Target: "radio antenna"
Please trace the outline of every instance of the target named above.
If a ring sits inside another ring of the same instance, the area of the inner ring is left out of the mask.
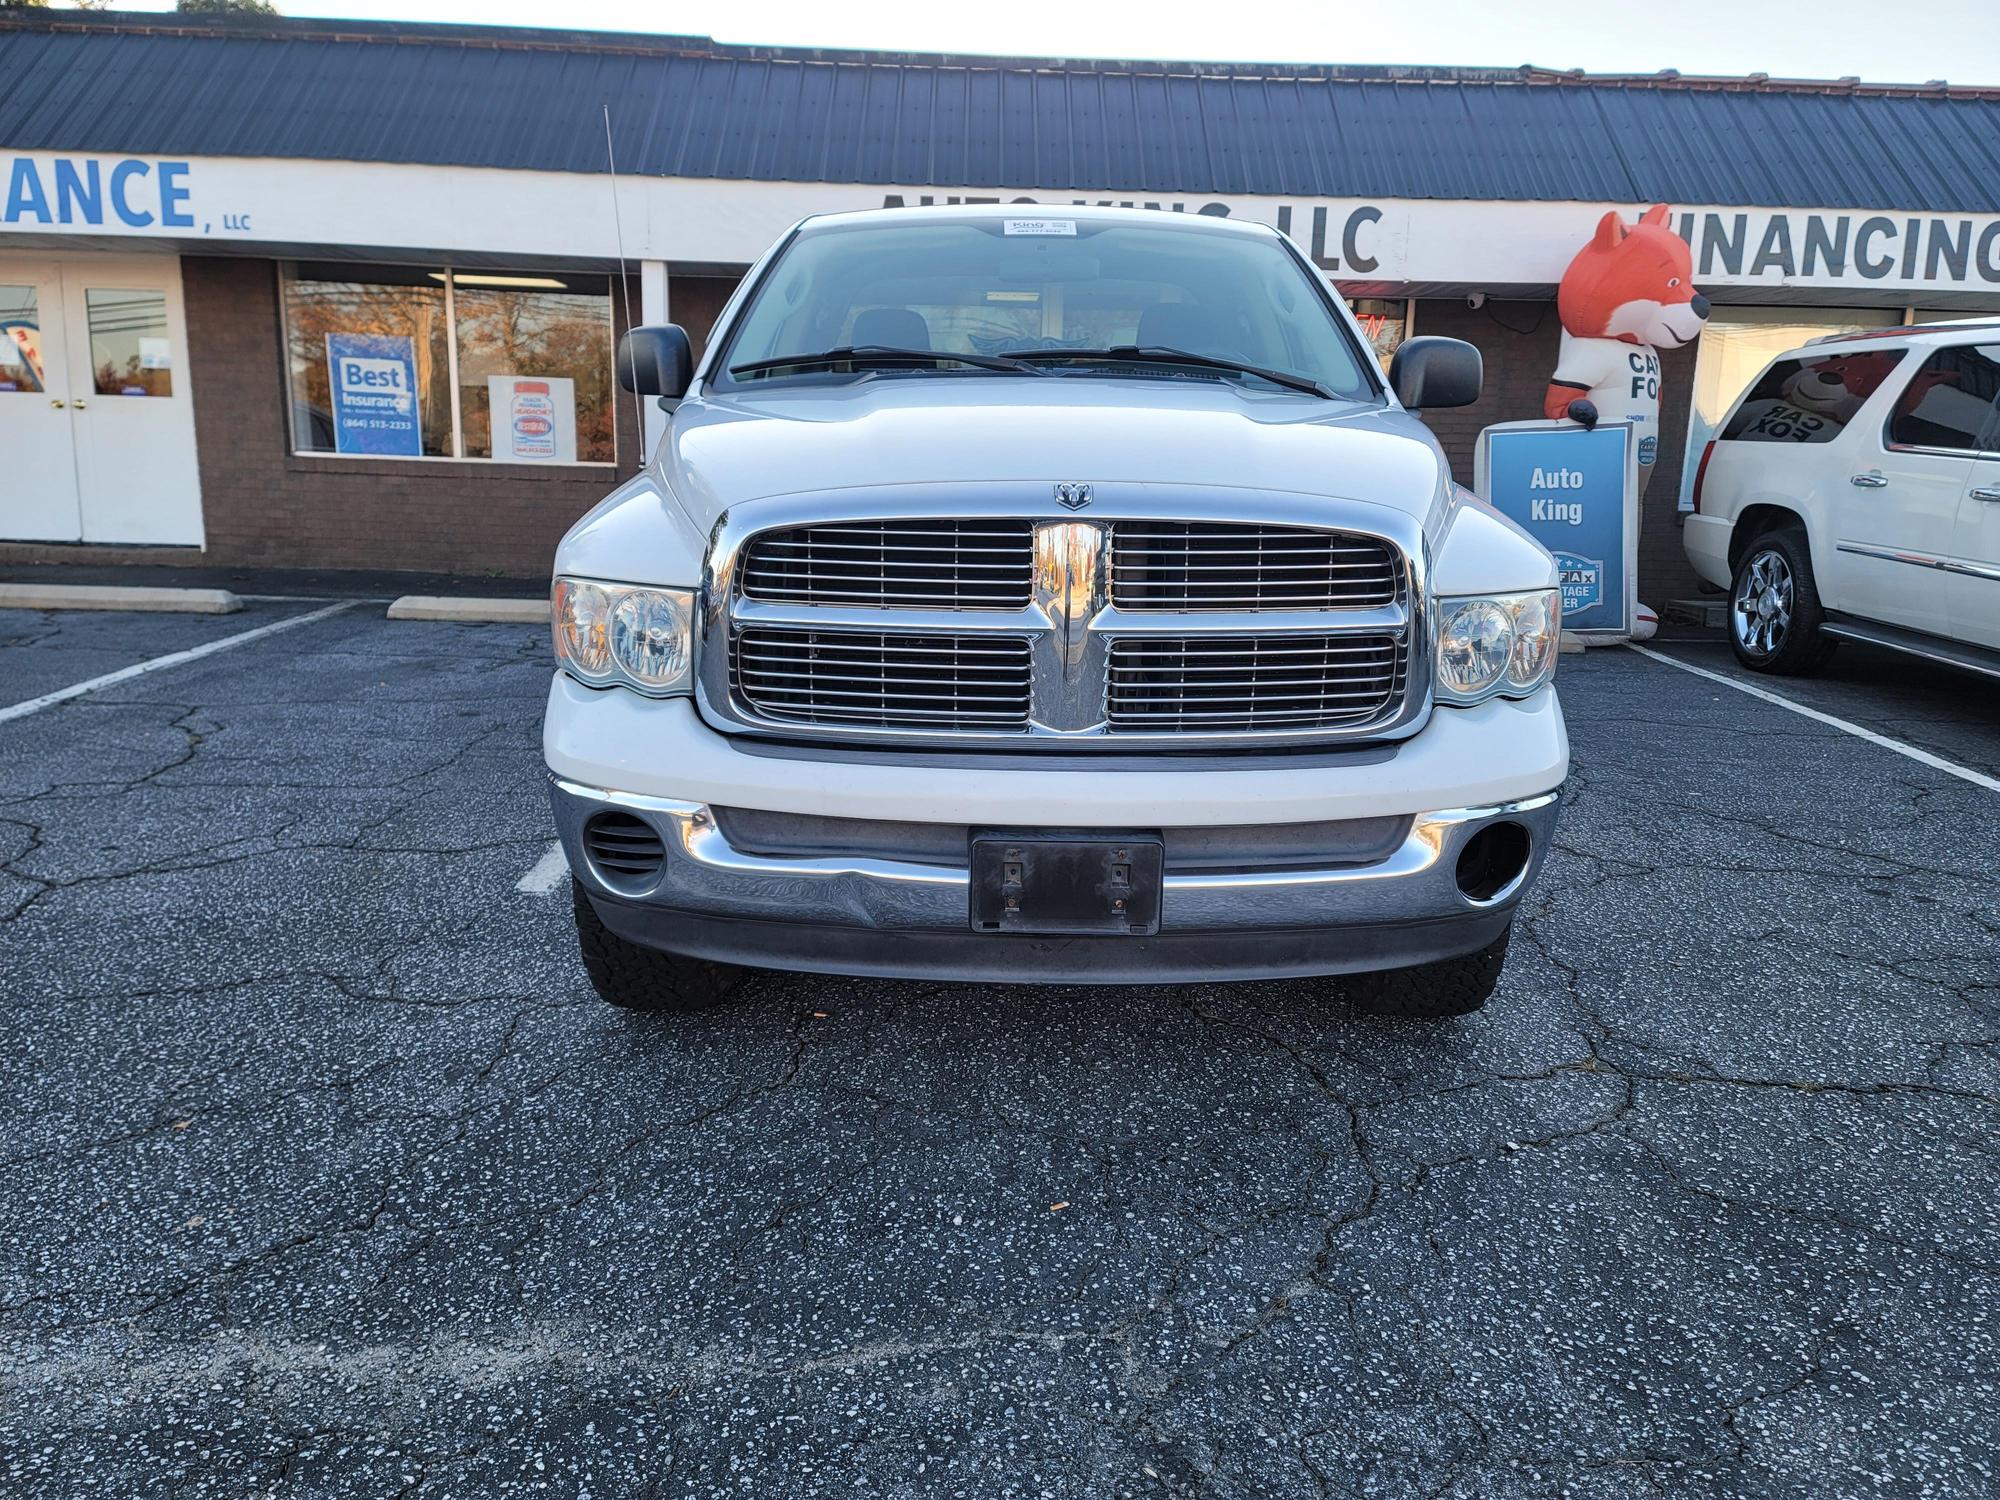
[[[611,190],[615,237],[619,268],[619,282],[628,333],[637,327],[632,311],[628,269],[622,233],[622,215],[620,209],[617,172],[609,107],[607,102],[602,108]],[[648,458],[643,400],[635,389],[633,396],[640,460],[637,467],[643,469]]]

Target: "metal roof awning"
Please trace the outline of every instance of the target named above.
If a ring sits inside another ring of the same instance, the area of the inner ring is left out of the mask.
[[[606,170],[602,106],[611,104],[619,169],[641,176],[800,183],[877,183],[1047,192],[1741,205],[2000,213],[2000,89],[1651,74],[1595,77],[1549,70],[1302,67],[959,57],[722,46],[698,37],[250,18],[124,16],[12,10],[0,16],[0,139],[11,150],[402,163],[580,174]]]

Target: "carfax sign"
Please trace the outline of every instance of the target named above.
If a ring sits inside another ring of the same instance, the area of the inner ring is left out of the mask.
[[[423,450],[416,390],[415,342],[410,336],[328,333],[326,339],[333,423],[338,453],[383,456],[420,456]]]
[[[1568,422],[1527,422],[1494,426],[1481,433],[1475,461],[1475,492],[1537,538],[1554,555],[1560,570],[1564,629],[1580,633],[1625,637],[1631,630],[1636,546],[1636,458],[1628,424],[1602,424],[1590,431]]]

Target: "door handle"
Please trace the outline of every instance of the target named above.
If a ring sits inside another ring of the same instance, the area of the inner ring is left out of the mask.
[[[1888,482],[1878,471],[1869,471],[1852,475],[1850,481],[1854,486],[1864,488],[1885,488]]]
[[[87,402],[83,399],[73,399],[72,403],[73,409],[82,410],[87,408]]]
[[[50,406],[54,409],[60,410],[66,408],[66,402],[59,398],[55,398],[50,401]]]
[[[1969,492],[1972,498],[1987,502],[2000,502],[2000,486],[1975,487]]]

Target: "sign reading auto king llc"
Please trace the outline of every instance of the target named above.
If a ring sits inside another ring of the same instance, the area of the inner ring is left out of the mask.
[[[617,257],[611,184],[603,174],[521,171],[392,163],[234,158],[167,159],[32,152],[0,156],[0,247],[10,234],[121,236],[168,240],[394,247],[515,257]],[[1023,219],[1076,206],[1132,206],[1266,223],[1288,235],[1333,280],[1352,287],[1553,285],[1581,239],[1608,209],[1629,215],[1647,203],[1405,200],[1222,195],[1114,189],[1089,191],[621,177],[615,190],[631,259],[751,264],[793,223],[809,214],[924,204],[1000,203],[1020,206]],[[1693,246],[1696,279],[1704,288],[1758,286],[1899,293],[1985,293],[2000,306],[2000,214],[1674,204],[1670,223]]]

